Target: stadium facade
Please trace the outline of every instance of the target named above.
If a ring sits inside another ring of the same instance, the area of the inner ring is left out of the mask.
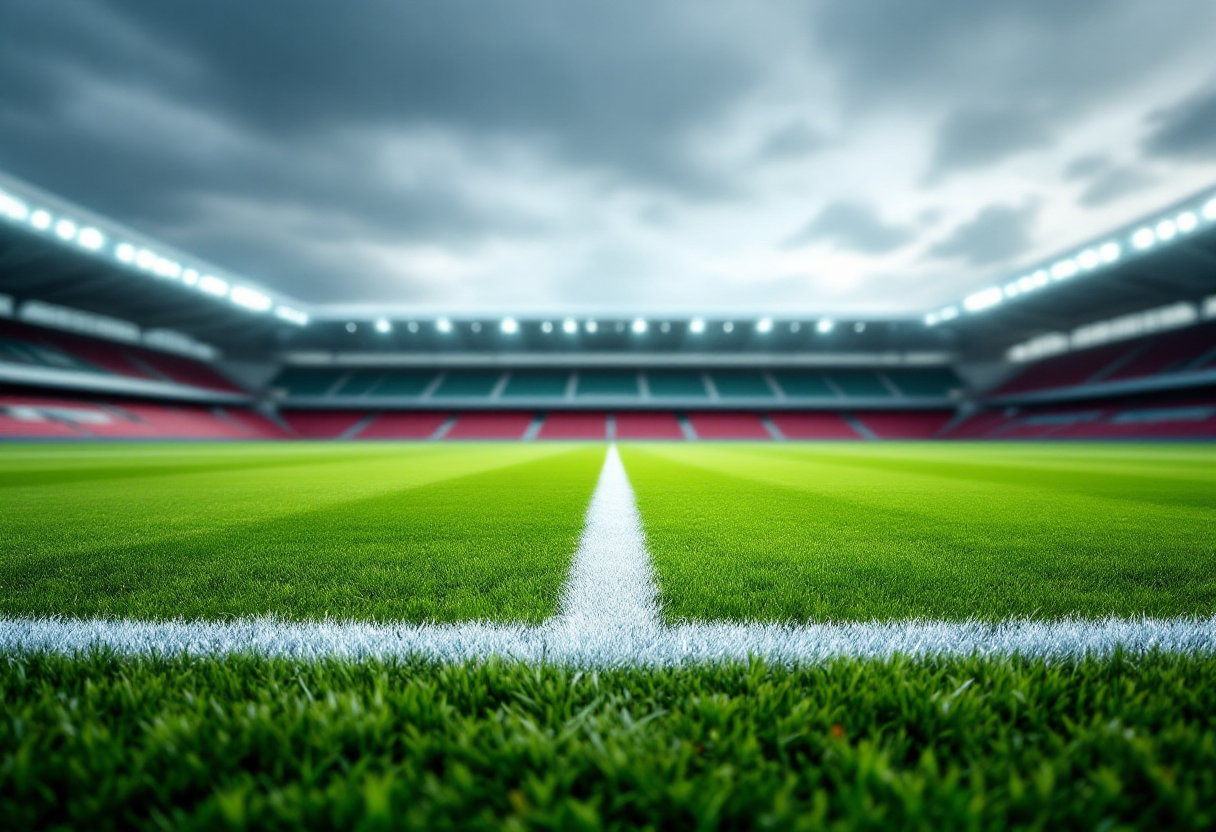
[[[407,307],[380,309],[373,315],[305,305],[6,175],[0,178],[0,438],[494,439],[876,440],[890,439],[1216,439],[1216,192],[1206,191],[946,306],[903,317],[857,318],[779,313],[758,317],[601,315],[423,316]]]

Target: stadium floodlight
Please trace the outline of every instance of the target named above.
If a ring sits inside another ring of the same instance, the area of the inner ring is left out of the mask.
[[[25,221],[29,215],[29,209],[27,205],[17,198],[5,192],[0,191],[0,213],[15,221]]]
[[[1093,249],[1087,249],[1080,254],[1076,259],[1080,266],[1086,270],[1091,270],[1097,267],[1101,263],[1101,259],[1097,250]]]
[[[140,249],[135,258],[135,263],[139,268],[147,270],[152,269],[156,264],[159,259],[155,253],[147,249]]]
[[[588,320],[585,325],[585,329],[587,333],[595,334],[598,330],[598,323],[594,320]]]
[[[671,324],[669,322],[665,321],[660,324],[660,331],[665,334],[670,332],[671,328]]]
[[[756,325],[756,331],[761,334],[767,334],[771,332],[773,327],[773,323],[771,318],[766,317],[759,320]]]
[[[1216,221],[1216,197],[1206,203],[1202,211],[1203,217],[1208,220]]]
[[[92,251],[96,251],[102,248],[105,243],[105,236],[98,229],[91,227],[86,227],[79,232],[77,239],[78,243],[84,248]]]
[[[453,327],[451,322],[448,318],[444,317],[438,319],[435,323],[436,330],[441,333],[447,334],[452,332]]]
[[[963,304],[964,308],[970,312],[977,312],[991,307],[1001,303],[1004,297],[1002,290],[996,287],[992,287],[970,295],[964,299]]]
[[[723,331],[728,334],[733,332],[734,328],[733,322],[728,321],[723,323]]]
[[[410,321],[407,325],[407,330],[412,334],[416,334],[419,330],[419,324],[414,321]]]
[[[344,328],[348,333],[353,334],[357,331],[357,325],[354,321],[346,323]]]
[[[937,325],[940,321],[940,316],[936,313],[926,313],[924,317],[924,322],[926,326],[932,327]]]
[[[563,332],[569,335],[575,334],[578,329],[578,324],[573,318],[568,318],[563,321],[562,327]]]
[[[199,281],[199,288],[204,292],[219,297],[223,297],[227,295],[229,291],[229,286],[227,282],[212,275],[203,275]]]
[[[866,323],[862,322],[855,323],[853,328],[854,332],[859,334],[864,332],[866,328]]]
[[[32,212],[29,219],[30,224],[35,228],[39,230],[45,230],[51,227],[53,219],[51,214],[45,210],[39,209]]]
[[[821,334],[826,334],[831,332],[834,328],[835,324],[831,319],[824,318],[817,321],[816,328],[817,332]]]
[[[475,321],[470,324],[470,330],[474,333],[480,333],[482,329],[482,325],[479,321]]]
[[[185,284],[191,286],[196,285],[199,280],[199,274],[196,269],[187,268],[182,273],[182,279]]]
[[[644,334],[648,328],[647,322],[641,318],[635,318],[631,325],[631,329],[634,334]]]
[[[1044,287],[1048,284],[1049,278],[1048,274],[1044,269],[1039,269],[1031,275],[1031,279],[1033,287],[1038,288]]]
[[[1051,277],[1056,280],[1061,280],[1073,277],[1078,273],[1078,267],[1077,262],[1071,259],[1064,259],[1053,264],[1050,270]]]
[[[1198,225],[1198,217],[1192,212],[1188,211],[1182,213],[1176,218],[1175,223],[1179,231],[1183,233],[1189,233],[1195,230]]]
[[[801,323],[796,321],[789,324],[789,331],[792,333],[798,333],[801,328]]]
[[[698,317],[691,320],[689,326],[689,331],[693,334],[702,334],[705,330],[705,322],[702,318]]]
[[[1154,233],[1151,228],[1140,228],[1132,237],[1132,243],[1135,248],[1142,250],[1146,249],[1152,246],[1156,240]]]
[[[59,220],[55,226],[55,232],[58,237],[65,241],[71,241],[76,237],[78,229],[77,225],[72,220],[64,218]]]
[[[950,306],[940,310],[939,317],[941,321],[949,321],[958,317],[959,311],[956,306]]]
[[[389,334],[392,330],[392,325],[386,318],[380,318],[375,322],[374,327],[376,331],[381,334]]]
[[[233,303],[252,311],[261,312],[268,311],[273,305],[272,300],[265,294],[244,286],[236,286],[231,289],[230,297]]]
[[[282,306],[278,306],[275,310],[276,317],[280,319],[299,326],[305,326],[309,321],[308,314],[290,307]]]
[[[115,256],[121,262],[130,264],[136,259],[136,251],[133,245],[124,242],[119,244],[115,250]]]
[[[1012,298],[1017,296],[1021,292],[1017,280],[1005,285],[1003,289],[1003,292],[1006,298]]]
[[[1172,239],[1176,236],[1177,230],[1175,223],[1171,220],[1163,220],[1157,224],[1156,229],[1157,238],[1163,241],[1168,241]]]
[[[549,321],[544,321],[541,325],[541,329],[543,333],[548,334],[552,333],[553,329],[553,324]]]
[[[1116,262],[1120,257],[1122,253],[1121,247],[1118,243],[1112,242],[1108,242],[1099,247],[1099,254],[1103,263],[1108,264]]]
[[[154,267],[154,272],[159,276],[167,278],[175,279],[180,276],[182,269],[181,265],[175,261],[165,258],[159,258]]]
[[[500,324],[500,329],[503,334],[512,335],[519,333],[519,325],[516,319],[512,317],[505,317]]]

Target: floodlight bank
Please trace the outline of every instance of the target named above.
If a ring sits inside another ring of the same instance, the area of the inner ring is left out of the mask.
[[[380,623],[347,621],[290,622],[270,617],[219,622],[0,617],[0,651],[72,653],[105,647],[125,655],[200,655],[256,654],[271,657],[377,659],[413,657],[452,662],[500,657],[528,662],[547,662],[594,667],[625,665],[654,666],[744,660],[756,656],[781,665],[815,663],[838,657],[1021,656],[1048,658],[1107,656],[1118,650],[1130,652],[1216,653],[1216,618],[1109,618],[1096,620],[910,621],[805,624],[737,623],[689,623],[666,627],[659,616],[658,595],[634,495],[616,448],[610,445],[556,617],[538,626],[474,622],[451,624]]]

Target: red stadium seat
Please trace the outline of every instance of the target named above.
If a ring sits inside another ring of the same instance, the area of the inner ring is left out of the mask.
[[[739,412],[701,412],[689,414],[689,420],[697,439],[736,439],[740,440],[773,439],[771,435],[763,423],[759,414]]]
[[[775,412],[769,415],[771,420],[781,434],[787,439],[806,440],[856,440],[864,438],[838,412]]]
[[[533,414],[517,412],[469,412],[461,414],[445,437],[447,439],[521,439],[534,419]]]
[[[378,414],[373,421],[361,430],[354,438],[361,440],[381,440],[404,439],[422,440],[431,438],[450,416],[446,412],[391,412]]]
[[[551,412],[546,415],[537,438],[542,439],[605,439],[607,435],[607,414],[603,412],[592,412],[577,411],[573,412]]]
[[[629,411],[617,413],[614,418],[615,424],[615,435],[617,439],[625,439],[680,440],[686,437],[675,412],[641,412]]]

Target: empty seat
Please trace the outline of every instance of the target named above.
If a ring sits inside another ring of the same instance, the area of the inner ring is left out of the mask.
[[[753,413],[709,412],[689,413],[688,418],[697,439],[771,439],[772,437],[762,421],[760,415]]]
[[[876,436],[882,439],[926,439],[934,437],[950,422],[954,414],[947,411],[881,411],[854,414],[856,418]]]
[[[807,440],[855,440],[863,438],[839,412],[773,412],[769,417],[782,436],[788,439]]]
[[[774,398],[774,393],[761,373],[754,371],[714,371],[710,375],[713,384],[720,398]]]
[[[637,372],[633,371],[599,370],[580,371],[575,394],[580,397],[636,397],[640,395]]]
[[[875,372],[869,371],[834,371],[829,374],[831,381],[844,395],[850,397],[883,398],[892,397],[891,391],[883,383]]]
[[[316,368],[293,368],[289,367],[280,372],[270,386],[285,389],[290,396],[297,397],[325,396],[338,382],[345,373],[337,370]]]
[[[707,399],[709,395],[700,372],[671,370],[673,371],[650,371],[645,373],[649,395],[653,398],[690,398]]]
[[[292,431],[295,438],[308,439],[337,439],[356,425],[366,414],[361,411],[284,411],[281,415]]]
[[[521,439],[534,419],[533,414],[517,412],[470,412],[461,414],[457,417],[456,421],[444,438],[448,439]]]
[[[501,395],[505,398],[561,398],[565,396],[570,376],[570,372],[563,370],[521,370],[512,372]]]
[[[959,387],[961,383],[956,375],[950,369],[942,368],[940,369],[908,370],[895,370],[886,372],[887,377],[902,394],[911,397],[945,397],[954,389]]]
[[[380,413],[353,437],[359,440],[420,439],[430,439],[448,418],[447,413],[426,411],[424,412],[396,412]]]
[[[605,439],[607,435],[607,414],[602,412],[554,412],[546,415],[538,434],[538,439]]]
[[[771,375],[788,398],[838,398],[837,392],[828,385],[822,373],[807,371],[789,370],[791,371],[776,371]]]
[[[488,398],[501,378],[502,373],[498,371],[471,371],[449,371],[432,394],[432,398]]]
[[[630,412],[617,413],[614,418],[615,424],[615,435],[617,439],[645,439],[662,440],[685,439],[684,431],[675,412]]]
[[[429,371],[399,370],[384,372],[375,386],[368,391],[368,395],[379,397],[420,397],[436,378],[436,372]]]

